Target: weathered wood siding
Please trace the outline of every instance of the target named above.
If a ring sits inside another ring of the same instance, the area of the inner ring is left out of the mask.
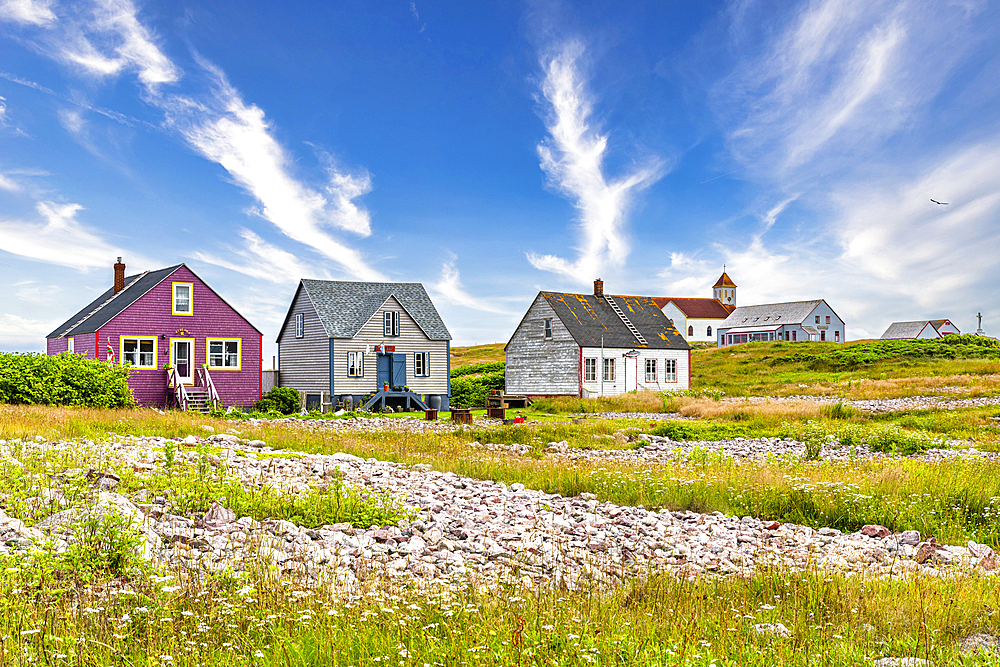
[[[506,347],[506,392],[512,394],[547,395],[580,395],[580,348],[544,297],[539,294],[525,315]],[[544,340],[544,321],[547,317],[552,319],[552,340]]]
[[[280,386],[294,388],[299,391],[314,393],[330,391],[329,358],[329,339],[305,289],[300,287],[295,297],[291,309],[291,315],[281,331],[279,341],[279,378]],[[304,338],[295,338],[295,316],[298,312],[304,314]]]
[[[367,345],[372,347],[383,344],[395,347],[395,354],[406,354],[407,384],[414,393],[448,395],[448,341],[430,340],[395,298],[391,296],[352,339],[336,339],[334,349],[334,394],[339,395],[360,395],[377,388],[376,356],[374,352],[365,355],[364,366],[364,377],[351,377],[347,375],[347,352],[365,351]],[[400,335],[396,337],[384,337],[384,311],[396,311],[400,313]],[[430,375],[426,377],[415,377],[415,356],[419,352],[430,352]]]
[[[596,380],[592,382],[583,381],[584,397],[619,394],[637,390],[668,391],[681,391],[689,388],[689,350],[634,348],[588,348],[582,350],[583,359],[592,358],[596,360]],[[602,382],[603,372],[603,359],[615,360],[615,380]],[[647,383],[645,375],[646,359],[657,359],[656,381]],[[666,381],[664,371],[665,366],[664,362],[669,359],[676,360],[676,381]],[[634,349],[639,352],[639,357],[631,358],[623,356]]]

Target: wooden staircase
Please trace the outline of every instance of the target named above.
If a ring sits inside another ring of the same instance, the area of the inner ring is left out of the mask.
[[[168,407],[176,407],[183,411],[195,411],[205,414],[220,407],[221,401],[207,368],[200,369],[195,373],[193,385],[184,385],[175,368],[168,370],[167,385]],[[174,405],[170,405],[172,397]]]

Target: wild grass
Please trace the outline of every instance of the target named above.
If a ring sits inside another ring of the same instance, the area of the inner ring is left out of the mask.
[[[955,640],[976,632],[998,633],[1000,626],[993,610],[1000,608],[1000,590],[994,578],[971,576],[949,579],[917,577],[904,581],[876,580],[811,572],[797,574],[769,571],[747,578],[679,580],[658,575],[626,582],[615,590],[463,586],[422,590],[403,583],[369,586],[346,594],[294,578],[280,581],[265,571],[243,579],[224,575],[202,580],[146,575],[95,586],[58,590],[38,582],[8,560],[6,577],[0,580],[0,660],[4,664],[172,666],[232,665],[291,666],[551,665],[684,666],[735,665],[867,665],[880,657],[920,657],[936,665],[987,664],[983,656],[960,656]],[[754,625],[779,622],[789,630],[788,638],[755,631]]]
[[[505,361],[505,355],[504,351],[505,343],[496,343],[473,346],[460,346],[451,348],[451,368],[457,368],[481,363],[496,362],[501,362]]]
[[[536,399],[531,408],[537,412],[553,414],[562,413],[573,413],[590,414],[606,412],[643,412],[656,413],[676,411],[673,397],[652,391],[639,391],[641,392],[591,398],[557,397]]]
[[[696,391],[713,390],[731,396],[765,396],[819,395],[856,399],[890,398],[936,394],[945,388],[957,387],[961,396],[992,396],[1000,392],[1000,363],[995,359],[925,359],[901,357],[876,361],[868,364],[833,368],[818,364],[811,358],[870,344],[870,340],[844,344],[817,342],[758,342],[722,348],[692,350],[692,388]]]

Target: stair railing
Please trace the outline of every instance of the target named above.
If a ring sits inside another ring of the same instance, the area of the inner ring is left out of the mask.
[[[168,375],[168,389],[172,389],[175,402],[182,411],[186,411],[188,399],[186,389],[174,366],[167,371]]]
[[[221,400],[215,386],[207,367],[204,367],[198,370],[198,376],[201,384],[205,387],[208,401],[211,402],[213,410],[217,410]]]

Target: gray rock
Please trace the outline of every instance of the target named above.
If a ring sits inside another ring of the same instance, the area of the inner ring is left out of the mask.
[[[965,654],[976,653],[981,653],[985,654],[994,653],[1000,653],[1000,638],[987,634],[974,634],[957,640],[957,644],[960,651]]]
[[[873,661],[873,667],[924,667],[930,665],[929,661],[924,659],[913,657],[886,657]]]
[[[862,527],[862,528],[859,532],[863,535],[875,538],[884,538],[891,535],[891,531],[884,526],[869,524]]]
[[[203,517],[204,522],[208,525],[220,526],[234,522],[237,518],[236,513],[232,510],[223,507],[217,502],[213,502],[210,508]]]
[[[751,629],[758,635],[765,636],[769,635],[783,638],[791,636],[791,631],[781,623],[761,623],[753,625]]]
[[[918,545],[921,540],[921,536],[919,532],[920,531],[911,530],[907,531],[903,531],[898,534],[897,540],[900,544],[914,546]]]

